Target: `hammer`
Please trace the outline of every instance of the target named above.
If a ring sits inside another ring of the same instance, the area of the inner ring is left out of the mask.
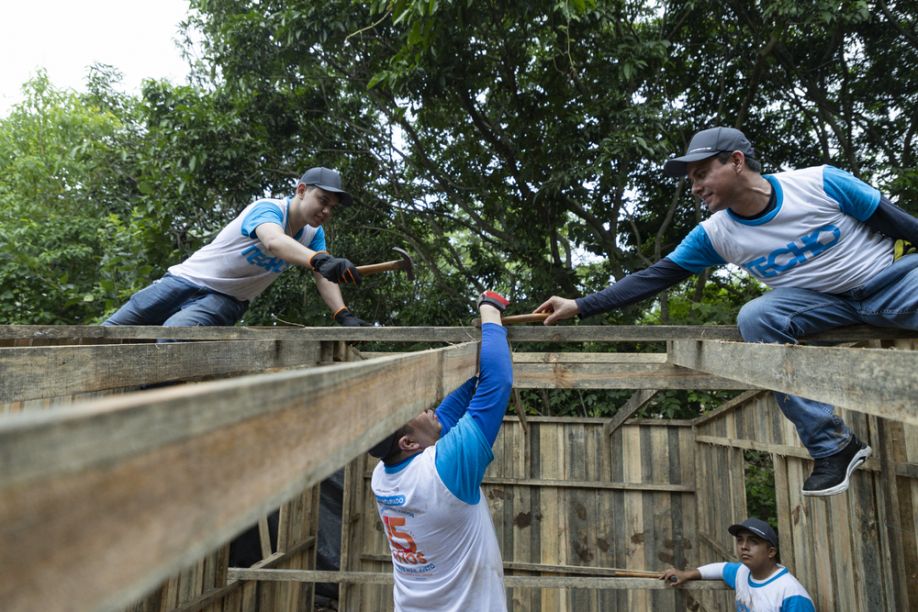
[[[414,280],[413,265],[413,261],[408,253],[404,250],[398,247],[393,247],[393,250],[397,252],[403,259],[389,261],[380,263],[357,266],[357,270],[362,276],[366,276],[388,271],[404,270],[409,280]]]

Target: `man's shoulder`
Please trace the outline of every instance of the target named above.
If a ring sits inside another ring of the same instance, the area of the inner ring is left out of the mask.
[[[817,165],[808,167],[793,169],[789,169],[767,174],[764,176],[771,176],[779,180],[809,179],[822,179],[825,169],[830,166],[824,165]]]

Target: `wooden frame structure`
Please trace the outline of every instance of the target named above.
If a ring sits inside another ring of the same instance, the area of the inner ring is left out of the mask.
[[[476,369],[477,332],[466,328],[135,328],[0,326],[0,437],[0,609],[233,610],[309,608],[315,581],[339,582],[345,609],[376,609],[388,591],[385,548],[368,495],[366,449],[420,410],[432,406]],[[770,452],[775,463],[782,538],[793,540],[786,559],[825,609],[849,609],[856,603],[906,609],[918,599],[907,569],[917,567],[914,506],[918,501],[918,352],[878,347],[914,348],[913,334],[860,327],[821,335],[819,342],[873,343],[873,348],[743,344],[732,327],[573,327],[511,327],[516,388],[633,389],[635,395],[613,420],[507,419],[485,487],[503,547],[513,609],[673,609],[690,600],[706,609],[721,609],[730,598],[719,585],[703,583],[675,594],[653,579],[615,577],[614,568],[652,568],[731,556],[721,527],[745,514],[743,451]],[[808,457],[761,389],[777,389],[836,403],[867,431],[880,456],[855,475],[854,494],[825,501],[802,499],[798,492]],[[313,569],[317,482],[347,465],[341,572],[331,575]],[[662,389],[754,389],[694,423],[647,423],[625,420]],[[226,570],[226,541],[279,504],[283,510],[277,550],[251,570]],[[623,341],[666,341],[666,353],[526,352],[528,342],[589,343],[589,348]],[[446,346],[409,353],[362,355],[345,341],[423,342]],[[862,527],[871,545],[834,523]],[[181,381],[197,383],[137,391],[137,387]],[[888,575],[883,589],[866,589],[865,580],[881,580]],[[158,337],[188,342],[153,343]]]

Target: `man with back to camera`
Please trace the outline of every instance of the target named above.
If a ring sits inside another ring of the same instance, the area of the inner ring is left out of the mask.
[[[796,343],[800,337],[843,326],[860,324],[918,330],[918,257],[912,245],[918,244],[918,221],[871,187],[845,171],[825,165],[762,176],[753,146],[739,130],[719,126],[695,133],[684,156],[668,160],[663,169],[666,176],[688,176],[693,194],[702,200],[712,215],[695,227],[670,255],[599,292],[572,300],[553,295],[534,311],[549,313],[545,325],[578,315],[583,318],[622,307],[651,296],[711,266],[734,263],[773,289],[743,306],[736,320],[742,337],[749,342]],[[803,495],[828,496],[846,491],[851,473],[872,453],[871,448],[859,440],[827,404],[775,391],[774,396],[783,414],[793,422],[802,441],[815,461],[813,471],[802,487]]]
[[[445,398],[435,411],[426,410],[372,448],[370,454],[381,459],[373,471],[371,485],[391,551],[395,583],[393,593],[397,612],[446,611],[462,612],[507,610],[502,559],[488,506],[480,487],[486,468],[493,459],[492,447],[503,421],[512,388],[512,362],[505,329],[501,323],[501,313],[509,302],[497,293],[487,291],[478,300],[481,325],[479,376],[471,378]]]
[[[325,235],[322,224],[331,219],[337,207],[351,204],[352,198],[342,187],[339,172],[327,168],[318,167],[307,170],[297,183],[294,196],[282,199],[262,198],[249,205],[210,242],[181,263],[171,267],[163,277],[132,296],[129,301],[105,321],[102,325],[232,326],[241,318],[252,300],[263,291],[291,264],[312,270],[319,294],[339,324],[346,326],[367,325],[346,308],[338,283],[361,284],[360,274],[348,259],[332,257],[326,251]]]

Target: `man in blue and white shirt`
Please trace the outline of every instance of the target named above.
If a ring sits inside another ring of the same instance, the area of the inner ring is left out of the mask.
[[[678,586],[690,580],[708,580],[721,579],[736,592],[735,604],[737,612],[815,612],[814,603],[805,588],[779,561],[778,537],[775,531],[763,520],[750,518],[741,523],[732,525],[727,529],[735,538],[736,550],[741,562],[730,562],[712,563],[688,570],[667,569],[661,577],[668,586]]]
[[[371,449],[369,453],[383,460],[373,470],[371,485],[391,551],[395,582],[393,593],[396,612],[442,612],[503,611],[507,609],[501,554],[488,505],[480,485],[493,456],[492,448],[501,426],[512,388],[512,362],[505,329],[501,323],[501,313],[509,302],[490,290],[482,295],[478,302],[481,321],[481,345],[479,373],[448,395],[435,410],[425,411]]]
[[[360,284],[360,274],[350,260],[333,257],[327,253],[323,223],[330,220],[337,207],[348,205],[353,198],[342,188],[339,172],[326,168],[310,168],[298,181],[293,198],[258,200],[248,206],[210,242],[181,263],[170,267],[165,276],[138,292],[106,321],[103,325],[231,326],[241,318],[251,301],[264,290],[291,264],[312,270],[319,294],[339,323],[346,326],[365,325],[345,305],[338,283]]]
[[[686,155],[666,161],[663,172],[670,176],[688,176],[693,192],[713,214],[699,225],[667,257],[597,293],[575,299],[552,296],[535,310],[549,313],[545,325],[577,315],[583,318],[627,305],[653,295],[711,266],[732,263],[741,267],[774,290],[746,304],[739,313],[737,325],[744,339],[751,342],[795,343],[799,337],[855,323],[918,330],[918,254],[902,255],[901,244],[918,245],[918,220],[882,196],[879,191],[842,170],[826,165],[763,176],[751,142],[737,129],[718,127],[699,131],[691,140]],[[858,440],[828,404],[775,392],[775,397],[782,412],[793,422],[804,445],[816,462],[812,473],[804,484],[802,494],[826,496],[846,491],[851,472],[870,456],[871,448]]]

